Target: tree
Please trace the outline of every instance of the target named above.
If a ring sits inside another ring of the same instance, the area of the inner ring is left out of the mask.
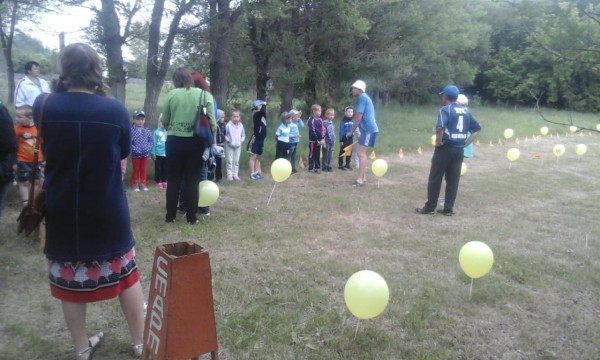
[[[194,7],[199,4],[200,0],[182,0],[178,1],[174,4],[175,8],[171,11],[172,17],[163,45],[161,47],[161,27],[164,11],[165,13],[165,0],[155,0],[151,15],[149,27],[149,33],[146,82],[146,94],[144,105],[147,120],[152,127],[156,126],[158,117],[156,109],[159,95],[165,78],[171,62],[173,48],[176,36],[189,31],[198,26],[198,23],[181,27],[183,16],[190,12]]]
[[[48,1],[34,0],[0,0],[0,42],[7,67],[8,91],[9,101],[14,103],[14,93],[15,87],[14,76],[15,72],[13,58],[13,42],[19,21],[32,14],[41,14],[48,11],[56,11],[64,6],[76,5],[80,4],[83,0],[52,0]],[[28,17],[29,21],[33,20]]]

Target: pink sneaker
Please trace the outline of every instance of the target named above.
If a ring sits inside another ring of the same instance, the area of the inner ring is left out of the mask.
[[[233,175],[233,179],[237,181],[241,180],[240,179],[237,175]]]
[[[232,175],[228,175],[227,177],[228,181],[233,181],[233,179],[234,179]]]
[[[168,185],[168,183],[167,182],[163,182],[162,184],[164,189],[167,189]]]

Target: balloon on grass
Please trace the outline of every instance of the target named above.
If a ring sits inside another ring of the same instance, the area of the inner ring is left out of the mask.
[[[212,181],[208,180],[204,180],[199,183],[199,199],[198,206],[203,207],[211,206],[213,204],[217,201],[220,192],[218,186]]]
[[[373,271],[367,270],[363,270],[355,273],[347,280],[344,290],[344,296],[345,302],[350,312],[359,319],[368,319],[373,318],[381,314],[385,309],[389,300],[389,289],[386,282],[381,275]]]
[[[600,124],[597,124],[596,126],[596,130],[599,131],[600,131]]]
[[[566,150],[565,146],[561,144],[558,144],[554,146],[553,151],[554,155],[558,157],[562,156],[564,155]]]
[[[576,127],[578,126],[571,125],[569,128],[570,132],[572,133],[576,132],[578,128]]]
[[[387,162],[382,159],[378,159],[373,162],[371,167],[374,174],[375,175],[379,177],[383,176],[387,172],[388,168]]]
[[[587,146],[584,144],[578,144],[576,147],[576,154],[580,156],[585,154],[587,151]]]
[[[545,126],[544,126],[540,128],[540,133],[543,135],[547,135],[549,131],[549,128]]]
[[[291,163],[287,159],[281,158],[274,161],[271,166],[271,174],[273,179],[277,182],[282,182],[286,180],[291,175],[292,169]]]
[[[461,175],[464,175],[467,171],[468,169],[466,163],[463,162],[461,166]]]
[[[512,148],[507,151],[507,158],[511,161],[515,161],[520,157],[520,153],[519,149],[515,148]]]
[[[508,128],[504,130],[504,134],[503,134],[505,139],[509,139],[513,137],[514,133],[513,129],[509,128]]]
[[[434,147],[436,143],[436,136],[435,134],[431,136],[431,143]]]
[[[472,241],[465,244],[461,249],[459,255],[459,263],[461,268],[469,278],[476,279],[482,277],[488,273],[493,265],[494,259],[493,253],[488,245],[480,241]]]

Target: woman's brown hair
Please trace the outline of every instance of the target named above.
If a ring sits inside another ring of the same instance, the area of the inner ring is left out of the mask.
[[[177,68],[173,74],[172,81],[173,81],[173,85],[177,88],[183,88],[185,87],[187,89],[191,88],[194,84],[194,80],[192,76],[189,71],[184,68]]]
[[[102,79],[102,62],[97,52],[89,45],[82,43],[75,43],[67,46],[61,51],[59,63],[61,75],[59,77],[58,81],[54,83],[54,92],[65,92],[74,87],[79,87],[91,90],[100,95],[106,95],[105,89]]]

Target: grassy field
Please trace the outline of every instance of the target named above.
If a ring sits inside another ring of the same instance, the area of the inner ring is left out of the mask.
[[[600,135],[585,130],[571,135],[565,126],[548,125],[528,109],[472,108],[484,128],[474,159],[467,159],[468,172],[462,177],[454,217],[415,215],[414,208],[424,203],[432,148],[429,142],[438,107],[397,107],[378,110],[381,132],[375,153],[390,164],[386,175],[378,179],[370,173],[366,187],[354,189],[350,185],[357,171],[316,175],[301,171],[275,187],[269,207],[266,203],[275,183],[268,177],[262,181],[251,181],[244,172],[243,182],[220,183],[220,196],[209,217],[204,217],[200,226],[190,227],[180,218],[173,224],[164,224],[164,190],[152,188],[148,193],[128,192],[143,287],[147,295],[156,245],[190,240],[208,249],[211,259],[220,359],[589,359],[598,359],[600,346],[600,226],[597,220],[600,195]],[[35,237],[15,236],[18,202],[16,188],[12,188],[0,225],[0,359],[72,359],[72,349],[59,302],[49,296],[45,261]],[[357,322],[344,305],[343,291],[346,280],[354,273],[367,268],[384,276],[390,290],[390,301],[384,313],[374,319]],[[108,342],[94,355],[96,360],[130,358],[130,340],[116,300],[89,305],[89,332],[103,330]],[[472,299],[468,298],[471,280],[460,269],[457,256],[463,244],[474,239],[487,243],[494,252],[494,266],[488,275],[474,281]],[[598,120],[594,115],[547,112],[546,117],[594,128]],[[510,147],[520,148],[521,158],[511,164],[505,154]],[[566,155],[556,159],[551,148],[560,142],[566,146]],[[264,170],[267,175],[274,144],[268,143]],[[515,136],[507,142],[501,135],[507,126],[515,130]],[[581,157],[574,153],[578,143],[587,144],[588,152]],[[539,137],[539,127],[550,126],[552,136]],[[301,143],[306,161],[306,142]]]

